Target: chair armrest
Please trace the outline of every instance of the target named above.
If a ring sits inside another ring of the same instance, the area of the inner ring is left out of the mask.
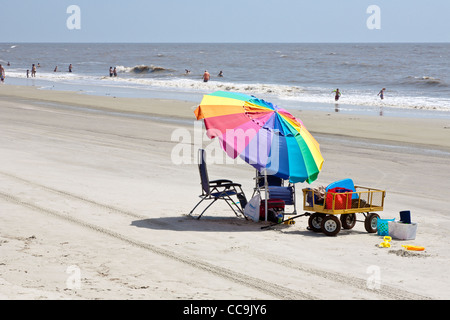
[[[226,183],[220,186],[231,187],[241,187],[241,184],[235,183]]]
[[[217,180],[213,180],[208,182],[211,184],[216,184],[218,186],[224,184],[233,183],[233,181],[225,179],[221,179]]]
[[[242,186],[241,184],[230,182],[232,183],[225,182],[224,183],[212,184],[210,184],[211,188],[215,189],[216,190],[220,190],[217,188],[224,188],[224,190],[227,190],[233,187],[236,187],[241,188]]]

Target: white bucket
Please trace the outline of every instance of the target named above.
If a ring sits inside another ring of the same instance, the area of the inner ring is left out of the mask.
[[[409,224],[400,222],[401,221],[388,221],[389,235],[390,236],[394,239],[403,240],[415,240],[418,224],[413,222]]]

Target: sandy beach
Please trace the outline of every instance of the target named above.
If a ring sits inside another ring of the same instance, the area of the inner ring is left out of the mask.
[[[7,85],[0,85],[0,299],[151,299],[164,300],[243,299],[248,300],[379,299],[450,299],[449,276],[446,270],[450,261],[449,238],[450,124],[449,120],[381,117],[298,111],[291,112],[301,119],[320,144],[325,163],[319,177],[311,186],[325,186],[336,180],[351,178],[358,185],[386,190],[384,211],[378,213],[383,218],[399,218],[399,211],[410,210],[413,222],[418,222],[417,239],[408,241],[393,240],[391,248],[377,247],[383,237],[365,232],[364,223],[359,223],[351,230],[342,230],[336,238],[308,231],[308,217],[297,218],[295,224],[260,230],[264,223],[255,223],[235,216],[224,203],[215,203],[199,221],[187,216],[196,203],[201,192],[198,169],[193,160],[196,155],[194,105],[193,102],[86,95]],[[210,179],[226,178],[241,183],[248,199],[252,195],[255,171],[248,165],[210,163],[208,167]],[[190,162],[177,164],[173,160],[173,151],[181,142],[172,136],[175,130],[189,133]],[[305,183],[296,185],[298,212],[303,213],[301,188],[311,187]],[[421,252],[405,251],[402,244],[422,246],[427,249]],[[204,146],[212,144],[205,137]]]

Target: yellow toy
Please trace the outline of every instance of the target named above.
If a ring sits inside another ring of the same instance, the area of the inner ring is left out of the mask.
[[[390,241],[393,239],[389,236],[384,236],[383,240],[384,240],[383,242],[379,244],[379,248],[380,247],[390,248],[391,246]]]
[[[417,251],[423,251],[426,249],[423,247],[418,246],[406,245],[402,245],[402,248],[403,246],[406,250]]]

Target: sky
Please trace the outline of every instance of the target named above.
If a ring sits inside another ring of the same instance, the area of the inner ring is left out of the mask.
[[[450,42],[450,0],[444,0],[307,0],[93,0],[0,0],[1,23],[0,32],[0,42],[10,43],[27,42],[114,42],[149,43],[212,43],[216,42],[247,43],[253,42],[298,43],[399,42]],[[80,12],[66,10],[72,5],[78,6]],[[377,11],[367,11],[370,6],[376,6]]]

